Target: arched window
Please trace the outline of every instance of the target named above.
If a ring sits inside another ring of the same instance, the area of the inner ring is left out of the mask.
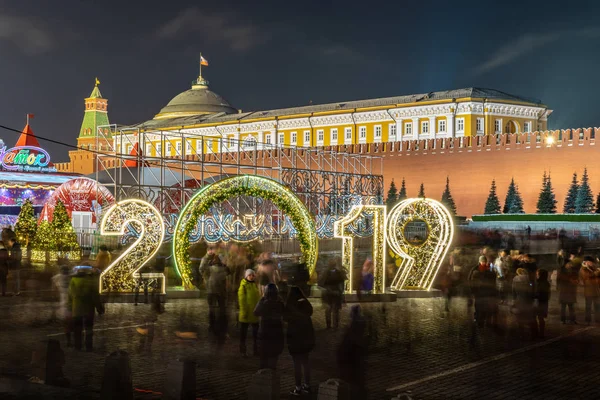
[[[244,149],[253,149],[257,147],[257,141],[255,137],[253,136],[248,136],[248,137],[244,139],[243,145]]]

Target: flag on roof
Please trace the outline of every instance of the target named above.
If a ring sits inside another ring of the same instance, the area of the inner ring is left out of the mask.
[[[204,66],[208,66],[209,64],[207,60],[202,56],[200,56],[200,64]]]

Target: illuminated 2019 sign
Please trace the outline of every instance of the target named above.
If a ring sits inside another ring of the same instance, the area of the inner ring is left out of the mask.
[[[0,149],[0,161],[3,168],[10,171],[29,172],[56,172],[56,168],[48,165],[50,164],[50,156],[48,152],[41,148],[34,146],[21,146],[8,149],[8,151],[5,146]]]

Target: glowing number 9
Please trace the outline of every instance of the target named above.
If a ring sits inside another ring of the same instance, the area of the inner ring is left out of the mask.
[[[136,199],[130,199],[116,203],[108,209],[102,219],[100,235],[124,235],[128,224],[135,225],[140,234],[133,244],[128,248],[101,273],[100,280],[100,293],[107,292],[130,292],[134,287],[134,275],[146,264],[151,260],[158,250],[164,238],[165,232],[163,219],[159,211],[150,203]],[[164,275],[160,274],[162,279],[164,289]]]
[[[353,288],[353,256],[354,250],[353,241],[353,237],[345,232],[346,228],[351,224],[364,212],[373,215],[373,266],[374,282],[373,293],[384,293],[386,285],[385,278],[385,260],[386,256],[385,247],[386,240],[385,235],[386,207],[381,205],[355,205],[345,217],[334,223],[334,237],[342,238],[342,264],[346,271],[348,278],[345,289],[346,292],[351,292]]]
[[[392,251],[403,260],[391,286],[395,289],[412,289],[429,290],[438,271],[448,251],[453,238],[454,230],[451,213],[440,203],[432,199],[418,198],[414,199],[406,199],[395,206],[390,212],[387,225],[388,243]],[[423,233],[423,238],[418,236],[416,232]]]

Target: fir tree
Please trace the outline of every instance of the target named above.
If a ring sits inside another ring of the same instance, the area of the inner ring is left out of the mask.
[[[56,251],[56,245],[55,234],[49,222],[44,219],[39,225],[37,229],[36,235],[33,241],[32,246],[32,260],[43,262],[41,261],[48,262],[50,253]]]
[[[398,191],[395,184],[394,180],[392,179],[387,195],[386,202],[387,207],[388,211],[391,210],[398,201]]]
[[[15,225],[15,232],[19,241],[26,247],[28,247],[30,242],[34,240],[37,230],[37,221],[35,217],[34,209],[31,201],[28,198],[23,204],[20,211],[17,221]]]
[[[512,178],[510,183],[509,186],[505,200],[502,212],[505,214],[509,213],[509,210],[512,203],[513,203],[516,191],[516,186],[514,182],[514,178]]]
[[[492,180],[490,191],[485,206],[484,214],[501,214],[501,208],[499,199],[497,195],[496,186],[495,180]]]
[[[407,194],[405,184],[405,180],[403,177],[400,191],[398,195],[398,201],[401,201],[407,198]]]
[[[568,191],[567,196],[565,200],[563,211],[565,213],[575,213],[575,204],[578,192],[579,186],[577,178],[577,173],[574,173],[571,184]]]
[[[445,205],[452,215],[456,215],[456,206],[451,194],[449,184],[449,178],[447,175],[446,186],[441,198],[441,203]]]
[[[589,185],[589,178],[587,172],[587,168],[585,168],[578,190],[575,203],[575,213],[592,213],[594,210],[594,202],[593,195],[591,189]]]
[[[77,241],[77,237],[66,209],[63,203],[59,199],[54,209],[51,226],[56,236],[56,246],[62,257],[68,252],[77,253],[78,255],[80,249]]]
[[[542,188],[538,200],[536,213],[551,214],[556,213],[556,204],[557,202],[552,188],[550,175],[544,171]]]
[[[421,198],[425,198],[424,185],[422,182],[419,189],[418,197]]]
[[[523,201],[520,193],[518,189],[518,186],[515,186],[515,191],[514,196],[512,202],[509,207],[508,213],[513,214],[524,213],[523,205]]]
[[[595,213],[600,214],[600,193],[599,193],[596,200],[596,208]]]

